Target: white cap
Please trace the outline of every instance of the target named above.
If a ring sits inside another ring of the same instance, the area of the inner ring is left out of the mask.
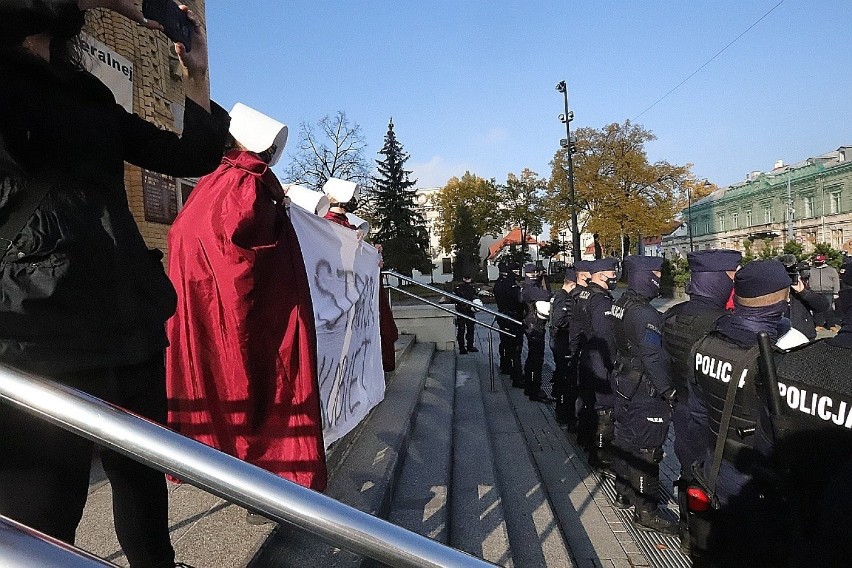
[[[283,152],[288,136],[288,126],[241,103],[236,103],[230,113],[231,118],[230,133],[240,144],[248,150],[257,153],[264,152],[275,144],[276,150],[269,163],[270,168],[276,164]]]
[[[548,319],[550,315],[551,305],[550,301],[536,301],[535,304],[536,314],[539,319]]]
[[[794,328],[792,328],[777,340],[776,347],[782,350],[789,350],[809,342],[808,338],[800,331]]]
[[[322,217],[328,212],[329,206],[329,201],[327,196],[321,192],[312,190],[300,185],[292,184],[285,187],[287,191],[287,195],[294,204],[310,212]]]
[[[357,183],[336,178],[329,178],[323,186],[323,192],[328,196],[331,201],[335,201],[342,204],[349,202],[353,197],[357,196]]]
[[[367,235],[370,230],[370,224],[365,220],[352,213],[346,213],[346,215],[348,222],[363,233],[361,234]]]

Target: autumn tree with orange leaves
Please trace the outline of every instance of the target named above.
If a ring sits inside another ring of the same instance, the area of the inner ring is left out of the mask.
[[[599,129],[584,126],[576,131],[576,148],[573,158],[576,203],[581,232],[598,233],[605,249],[631,255],[631,245],[642,236],[661,234],[670,227],[675,217],[687,204],[687,188],[691,189],[693,202],[715,188],[695,179],[691,171],[691,164],[680,166],[664,161],[649,163],[644,145],[656,138],[650,131],[627,120],[623,124],[613,123]],[[570,205],[566,148],[558,150],[550,164],[552,168],[547,190],[548,220],[554,232],[570,228]]]

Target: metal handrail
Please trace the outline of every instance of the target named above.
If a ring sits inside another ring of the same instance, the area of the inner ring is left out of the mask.
[[[432,291],[437,292],[451,299],[456,303],[466,304],[479,310],[509,321],[518,325],[523,325],[523,322],[517,320],[503,313],[480,306],[471,301],[438,288],[418,281],[410,277],[391,270],[382,270],[382,274],[406,281]],[[402,290],[398,287],[391,287],[395,289]]]
[[[105,561],[79,549],[10,519],[0,516],[0,558],[2,558],[2,566],[10,568],[39,566],[41,568],[94,568],[115,567],[116,565]]]
[[[516,337],[516,335],[502,329],[488,325],[478,320],[474,317],[463,314],[457,311],[426,299],[411,292],[395,286],[387,286],[388,289],[392,289],[416,299],[426,304],[472,322],[493,331],[512,337]]]
[[[0,397],[33,415],[162,472],[175,476],[213,494],[279,522],[291,523],[313,533],[332,544],[392,566],[410,568],[435,567],[485,567],[493,564],[446,546],[349,506],[174,432],[153,422],[132,414],[81,391],[0,365]]]

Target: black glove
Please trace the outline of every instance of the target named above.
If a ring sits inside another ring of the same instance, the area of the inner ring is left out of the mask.
[[[678,398],[676,389],[670,388],[665,391],[660,395],[662,399],[669,403],[672,406],[678,402]]]

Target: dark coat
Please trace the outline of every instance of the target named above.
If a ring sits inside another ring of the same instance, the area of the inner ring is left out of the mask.
[[[229,121],[227,114],[215,104],[212,115],[187,99],[182,137],[160,129],[117,105],[111,92],[91,74],[58,64],[50,64],[15,50],[0,50],[0,219],[11,210],[33,176],[55,175],[50,191],[0,264],[0,360],[42,373],[88,369],[144,362],[164,346],[163,324],[174,308],[174,291],[156,259],[152,259],[131,213],[124,185],[125,161],[147,169],[175,176],[199,176],[216,169],[222,154]]]

